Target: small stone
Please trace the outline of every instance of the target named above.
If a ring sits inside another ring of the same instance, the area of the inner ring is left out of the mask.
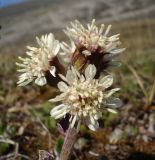
[[[79,138],[76,143],[75,142],[74,148],[78,150],[82,150],[86,145],[88,141],[89,140],[87,140],[84,138]]]

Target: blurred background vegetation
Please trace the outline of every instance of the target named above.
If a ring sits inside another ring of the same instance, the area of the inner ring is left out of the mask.
[[[72,157],[72,159],[86,160],[87,159],[132,160],[155,160],[155,65],[155,0],[149,0],[77,0],[79,1],[71,0],[27,0],[20,3],[16,3],[8,5],[1,3],[0,14],[0,23],[1,27],[0,34],[0,160],[5,159],[38,159],[38,149],[49,150],[54,147],[59,153],[63,140],[63,136],[57,130],[56,123],[49,115],[50,111],[53,106],[47,101],[56,94],[57,90],[48,86],[41,88],[33,84],[23,87],[17,87],[16,83],[18,79],[18,75],[15,64],[19,55],[24,55],[26,50],[26,45],[35,46],[35,37],[46,33],[53,32],[58,40],[67,40],[64,34],[61,30],[72,21],[76,19],[80,20],[83,24],[90,22],[94,17],[98,24],[104,23],[113,25],[110,34],[121,33],[121,46],[127,49],[119,58],[122,63],[121,67],[112,70],[115,74],[115,81],[114,85],[122,89],[117,95],[122,99],[122,107],[117,115],[112,115],[104,112],[101,122],[102,128],[96,132],[91,132],[82,126]]]

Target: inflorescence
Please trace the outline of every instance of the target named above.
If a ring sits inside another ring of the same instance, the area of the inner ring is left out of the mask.
[[[53,34],[43,35],[39,40],[38,36],[36,39],[39,47],[33,47],[27,46],[28,50],[26,53],[28,57],[25,58],[19,57],[20,63],[16,63],[19,67],[18,71],[22,73],[19,77],[18,85],[21,86],[27,85],[33,81],[38,85],[42,86],[46,84],[49,84],[55,87],[57,86],[61,94],[50,100],[52,102],[59,102],[60,104],[55,107],[51,110],[51,116],[56,119],[64,118],[69,114],[69,118],[68,120],[71,128],[76,128],[78,132],[81,123],[85,124],[92,130],[96,130],[99,126],[98,120],[102,117],[102,112],[107,111],[114,113],[117,113],[116,109],[119,107],[120,101],[118,98],[114,98],[113,94],[120,89],[118,88],[112,88],[113,80],[112,75],[107,75],[107,71],[109,67],[118,64],[115,59],[116,55],[117,55],[125,50],[124,48],[117,48],[120,44],[119,37],[121,35],[117,34],[112,36],[108,36],[111,28],[110,24],[106,29],[103,23],[100,28],[97,27],[93,18],[92,22],[85,27],[78,21],[71,22],[71,26],[64,30],[65,34],[69,37],[71,43],[60,42],[56,40]]]

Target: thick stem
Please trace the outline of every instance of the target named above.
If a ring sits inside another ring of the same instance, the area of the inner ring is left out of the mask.
[[[62,149],[60,155],[60,160],[68,160],[72,151],[74,145],[77,137],[77,133],[76,129],[72,128],[69,127],[67,131],[63,146],[62,145]]]

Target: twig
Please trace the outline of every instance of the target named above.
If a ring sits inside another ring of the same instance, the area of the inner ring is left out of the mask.
[[[19,144],[17,143],[15,143],[15,150],[14,155],[14,159],[16,159],[19,154],[18,152],[19,148]]]
[[[14,153],[12,153],[2,156],[0,156],[0,160],[6,160],[7,159],[8,160],[9,158],[16,159],[14,157]],[[25,159],[29,160],[31,159],[27,156],[19,153],[18,156],[21,157],[25,158]]]
[[[31,158],[26,155],[20,154],[19,152],[18,156],[22,157],[28,160],[31,160],[29,159]]]
[[[19,156],[29,160],[30,158],[27,156],[19,153],[19,144],[13,141],[2,136],[0,136],[0,142],[5,143],[7,143],[15,146],[15,151],[14,152],[0,157],[0,160],[5,160],[12,157],[14,159],[15,159]]]
[[[0,156],[0,160],[5,160],[14,156],[14,153],[12,153],[2,156]]]
[[[0,137],[0,142],[6,143],[14,145],[17,144],[15,142],[9,139],[3,138],[5,139],[1,139],[4,137]]]

